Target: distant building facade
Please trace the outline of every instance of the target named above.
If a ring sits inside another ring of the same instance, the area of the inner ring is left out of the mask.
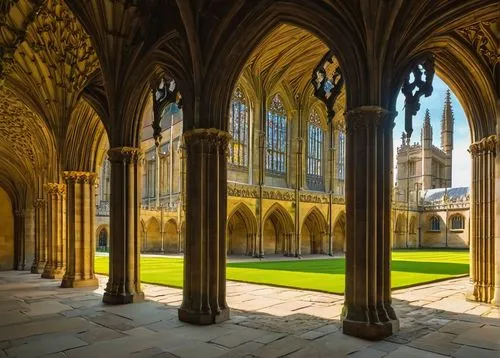
[[[441,144],[440,149],[433,144],[433,133],[428,109],[425,114],[421,135],[421,142],[411,144],[403,133],[402,142],[397,151],[397,175],[393,198],[393,223],[394,227],[393,248],[432,247],[469,248],[469,218],[470,204],[469,187],[451,188],[454,118],[449,89],[445,99],[441,123]]]

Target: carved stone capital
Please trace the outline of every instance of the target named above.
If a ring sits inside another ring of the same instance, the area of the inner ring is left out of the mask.
[[[346,123],[347,131],[355,131],[357,130],[373,128],[373,129],[381,127],[385,129],[392,129],[394,126],[394,120],[397,115],[397,111],[389,111],[383,108],[376,106],[361,106],[346,113]]]
[[[66,186],[65,184],[57,183],[48,183],[44,185],[44,189],[46,190],[49,195],[62,195],[66,194]]]
[[[108,150],[108,157],[110,162],[118,163],[120,162],[133,163],[137,162],[142,159],[143,155],[143,151],[139,148],[131,147],[116,147]]]
[[[14,214],[16,217],[20,217],[20,218],[25,216],[25,210],[23,209],[18,209],[16,210],[15,210]]]
[[[491,136],[483,138],[481,140],[471,144],[469,148],[469,152],[470,152],[473,158],[483,154],[490,153],[495,154],[496,152],[496,148],[497,140],[496,135],[491,135]]]
[[[63,174],[64,178],[67,183],[91,184],[95,184],[97,175],[96,174],[96,173],[91,172],[69,171],[65,171]]]
[[[184,133],[184,140],[186,145],[199,144],[208,144],[222,147],[226,149],[232,137],[229,132],[224,131],[214,128],[196,128],[188,131]]]
[[[34,208],[38,209],[44,206],[46,201],[47,200],[40,198],[38,198],[34,200],[33,203]]]

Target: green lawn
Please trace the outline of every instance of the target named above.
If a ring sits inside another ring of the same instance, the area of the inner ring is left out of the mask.
[[[308,260],[261,262],[229,263],[227,269],[227,279],[232,280],[307,289],[335,293],[343,293],[345,285],[344,267],[345,259],[326,259],[324,260]],[[468,274],[469,266],[469,251],[455,250],[401,250],[392,252],[392,288],[399,288]],[[182,287],[183,275],[183,259],[142,256],[141,261],[141,276],[143,282],[154,283],[176,287]],[[108,257],[98,256],[95,260],[96,272],[103,274],[108,274]]]

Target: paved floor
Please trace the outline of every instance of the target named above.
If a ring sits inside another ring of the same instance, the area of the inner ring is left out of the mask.
[[[139,304],[120,306],[105,306],[101,302],[105,277],[100,277],[101,288],[94,291],[82,289],[60,289],[56,280],[41,280],[39,276],[21,272],[0,272],[0,357],[193,357],[197,358],[224,357],[398,357],[439,357],[448,356],[473,358],[500,357],[500,308],[465,301],[463,293],[467,285],[467,279],[458,279],[394,292],[394,305],[401,321],[401,331],[381,342],[370,342],[342,335],[338,321],[342,306],[342,296],[289,289],[228,282],[228,301],[232,309],[232,319],[222,324],[205,327],[192,326],[178,321],[176,309],[181,301],[181,290],[151,285],[143,285],[149,301]]]

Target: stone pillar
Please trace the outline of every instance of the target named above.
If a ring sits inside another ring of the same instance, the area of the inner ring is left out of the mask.
[[[95,173],[69,171],[64,173],[64,177],[67,187],[67,240],[67,263],[66,272],[61,283],[61,287],[65,288],[72,287],[98,287],[98,282],[94,273],[95,236],[94,238],[95,198],[94,194],[96,175]]]
[[[66,267],[66,188],[65,184],[55,183],[49,183],[44,186],[48,194],[47,201],[47,261],[42,274],[42,278],[57,279],[61,279],[65,273]]]
[[[472,178],[470,208],[471,235],[470,242],[472,291],[466,295],[468,299],[481,302],[491,302],[494,293],[495,251],[495,172],[496,136],[493,135],[471,145],[470,150],[472,161]]]
[[[346,114],[347,131],[346,144],[346,208],[347,224],[346,281],[345,300],[342,317],[343,333],[365,339],[376,340],[389,336],[399,329],[399,323],[391,304],[390,268],[391,256],[390,239],[392,171],[393,149],[392,134],[395,114],[380,107],[368,106],[352,110]]]
[[[229,133],[212,128],[210,129],[194,129],[184,133],[187,166],[186,195],[186,237],[184,271],[183,301],[178,313],[180,321],[203,325],[216,323],[229,319],[229,308],[226,302],[226,247],[227,191],[227,163],[226,152],[230,137]]]
[[[41,198],[37,198],[33,203],[35,210],[35,254],[34,261],[31,268],[31,272],[40,274],[43,273],[47,260],[47,245],[46,222],[46,200]]]
[[[23,271],[26,265],[25,260],[25,214],[25,209],[16,209],[14,212],[15,219],[14,226],[14,234],[15,246],[14,244],[15,252],[15,269],[18,270]]]
[[[45,246],[45,242],[44,237],[45,237],[43,228],[45,223],[44,220],[44,215],[45,200],[40,198],[34,200],[33,205],[35,212],[34,214],[35,218],[35,224],[34,231],[35,239],[35,246],[34,259],[31,268],[31,273],[36,273],[41,274],[44,268],[46,259],[43,257],[42,250]]]
[[[139,196],[141,183],[140,170],[142,151],[138,148],[128,147],[116,147],[109,150],[108,155],[111,166],[111,178],[110,187],[111,191],[110,204],[110,249],[109,278],[103,298],[103,303],[114,304],[126,304],[141,301],[145,298],[141,289],[140,278],[140,236],[139,232],[140,204]]]

